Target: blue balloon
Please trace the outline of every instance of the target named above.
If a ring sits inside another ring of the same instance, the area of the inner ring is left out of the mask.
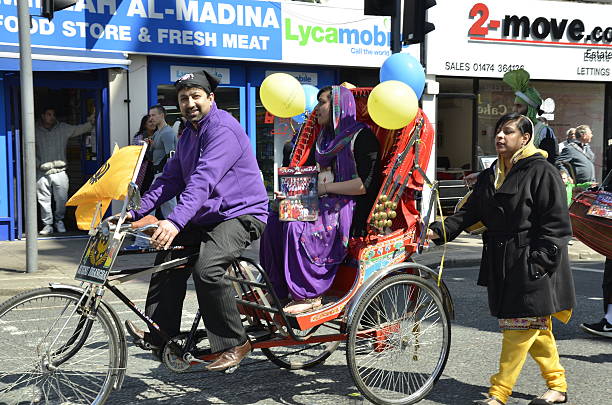
[[[419,61],[409,54],[403,53],[396,53],[386,59],[381,68],[379,77],[381,82],[392,80],[404,82],[412,88],[419,99],[420,99],[423,93],[425,85],[425,73],[423,68]]]
[[[319,90],[317,87],[310,85],[302,85],[305,94],[306,102],[306,106],[305,110],[309,113],[312,112],[318,103],[317,94]]]

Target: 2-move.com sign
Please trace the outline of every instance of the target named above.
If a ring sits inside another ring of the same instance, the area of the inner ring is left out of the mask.
[[[506,14],[502,20],[491,19],[489,8],[486,3],[476,3],[470,10],[469,16],[476,19],[468,31],[471,40],[485,40],[519,42],[547,45],[565,45],[591,46],[612,43],[612,26],[605,27],[595,26],[589,30],[580,18],[560,18],[540,16],[534,18],[526,15]],[[501,26],[501,38],[489,37],[491,31],[497,29]],[[612,7],[608,12],[612,14]]]
[[[471,0],[440,0],[437,7],[431,9],[429,19],[438,27],[429,36],[427,69],[430,74],[459,76],[500,77],[509,70],[522,67],[529,71],[533,78],[590,81],[610,81],[612,74],[612,21],[608,18],[612,13],[612,5],[603,5],[535,0],[516,0],[511,2],[496,0],[477,1]]]

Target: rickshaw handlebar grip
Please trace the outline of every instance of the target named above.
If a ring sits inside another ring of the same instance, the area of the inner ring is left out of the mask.
[[[136,228],[135,231],[146,234],[150,236],[152,236],[155,231],[157,230],[158,226],[158,224],[151,224],[138,228]]]

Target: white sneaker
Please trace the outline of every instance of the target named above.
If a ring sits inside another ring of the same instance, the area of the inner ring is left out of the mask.
[[[57,232],[61,233],[65,233],[66,231],[65,225],[64,225],[63,221],[57,221],[55,224],[55,226],[57,230]]]
[[[41,231],[38,233],[41,235],[49,235],[53,233],[54,232],[53,227],[52,225],[45,225]]]

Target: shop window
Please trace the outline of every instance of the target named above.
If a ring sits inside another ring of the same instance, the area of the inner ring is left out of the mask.
[[[544,99],[551,98],[555,101],[556,107],[553,119],[548,122],[559,142],[565,141],[567,129],[583,124],[587,124],[592,128],[593,136],[591,147],[596,157],[595,163],[598,177],[603,166],[604,144],[603,140],[605,105],[605,85],[598,83],[587,83],[548,81],[532,81],[532,85],[536,88]],[[502,115],[512,112],[515,96],[511,88],[501,80],[479,80],[478,109],[478,155],[495,156],[495,124]]]
[[[440,85],[440,93],[452,93],[473,94],[473,79],[457,78],[436,78]]]
[[[437,146],[437,177],[446,180],[462,178],[465,170],[471,169],[472,155],[472,122],[473,98],[463,97],[440,97],[438,103],[438,122],[436,134]]]
[[[277,174],[277,169],[283,165],[283,150],[287,142],[291,142],[295,133],[299,132],[300,123],[290,118],[280,118],[273,115],[266,111],[262,104],[260,99],[259,88],[257,88],[256,95],[256,156],[268,194],[272,195],[277,188],[278,177]]]
[[[437,156],[437,177],[443,179],[454,179],[463,177],[463,171],[471,169],[472,155],[472,137],[473,131],[472,127],[473,107],[473,80],[462,78],[440,78],[436,78],[440,85],[440,92],[438,100],[438,118],[436,134]]]
[[[501,80],[479,80],[478,107],[478,135],[477,152],[478,156],[496,156],[495,143],[495,124],[500,117],[512,111],[515,96],[511,88]]]
[[[556,104],[554,119],[548,122],[560,142],[566,139],[566,131],[570,128],[585,124],[591,127],[593,134],[593,138],[590,144],[591,148],[595,155],[596,178],[600,182],[603,167],[605,150],[604,145],[605,87],[605,83],[554,82],[550,81],[533,83],[544,98],[552,98]]]
[[[164,106],[167,112],[166,122],[170,125],[174,125],[181,115],[178,105],[176,91],[174,85],[167,84],[157,86],[157,97],[158,103]],[[240,122],[240,93],[238,88],[224,87],[218,87],[215,91],[215,101],[218,107],[229,112]]]
[[[339,68],[339,83],[348,82],[358,87],[375,87],[379,82],[379,69],[353,68]]]

